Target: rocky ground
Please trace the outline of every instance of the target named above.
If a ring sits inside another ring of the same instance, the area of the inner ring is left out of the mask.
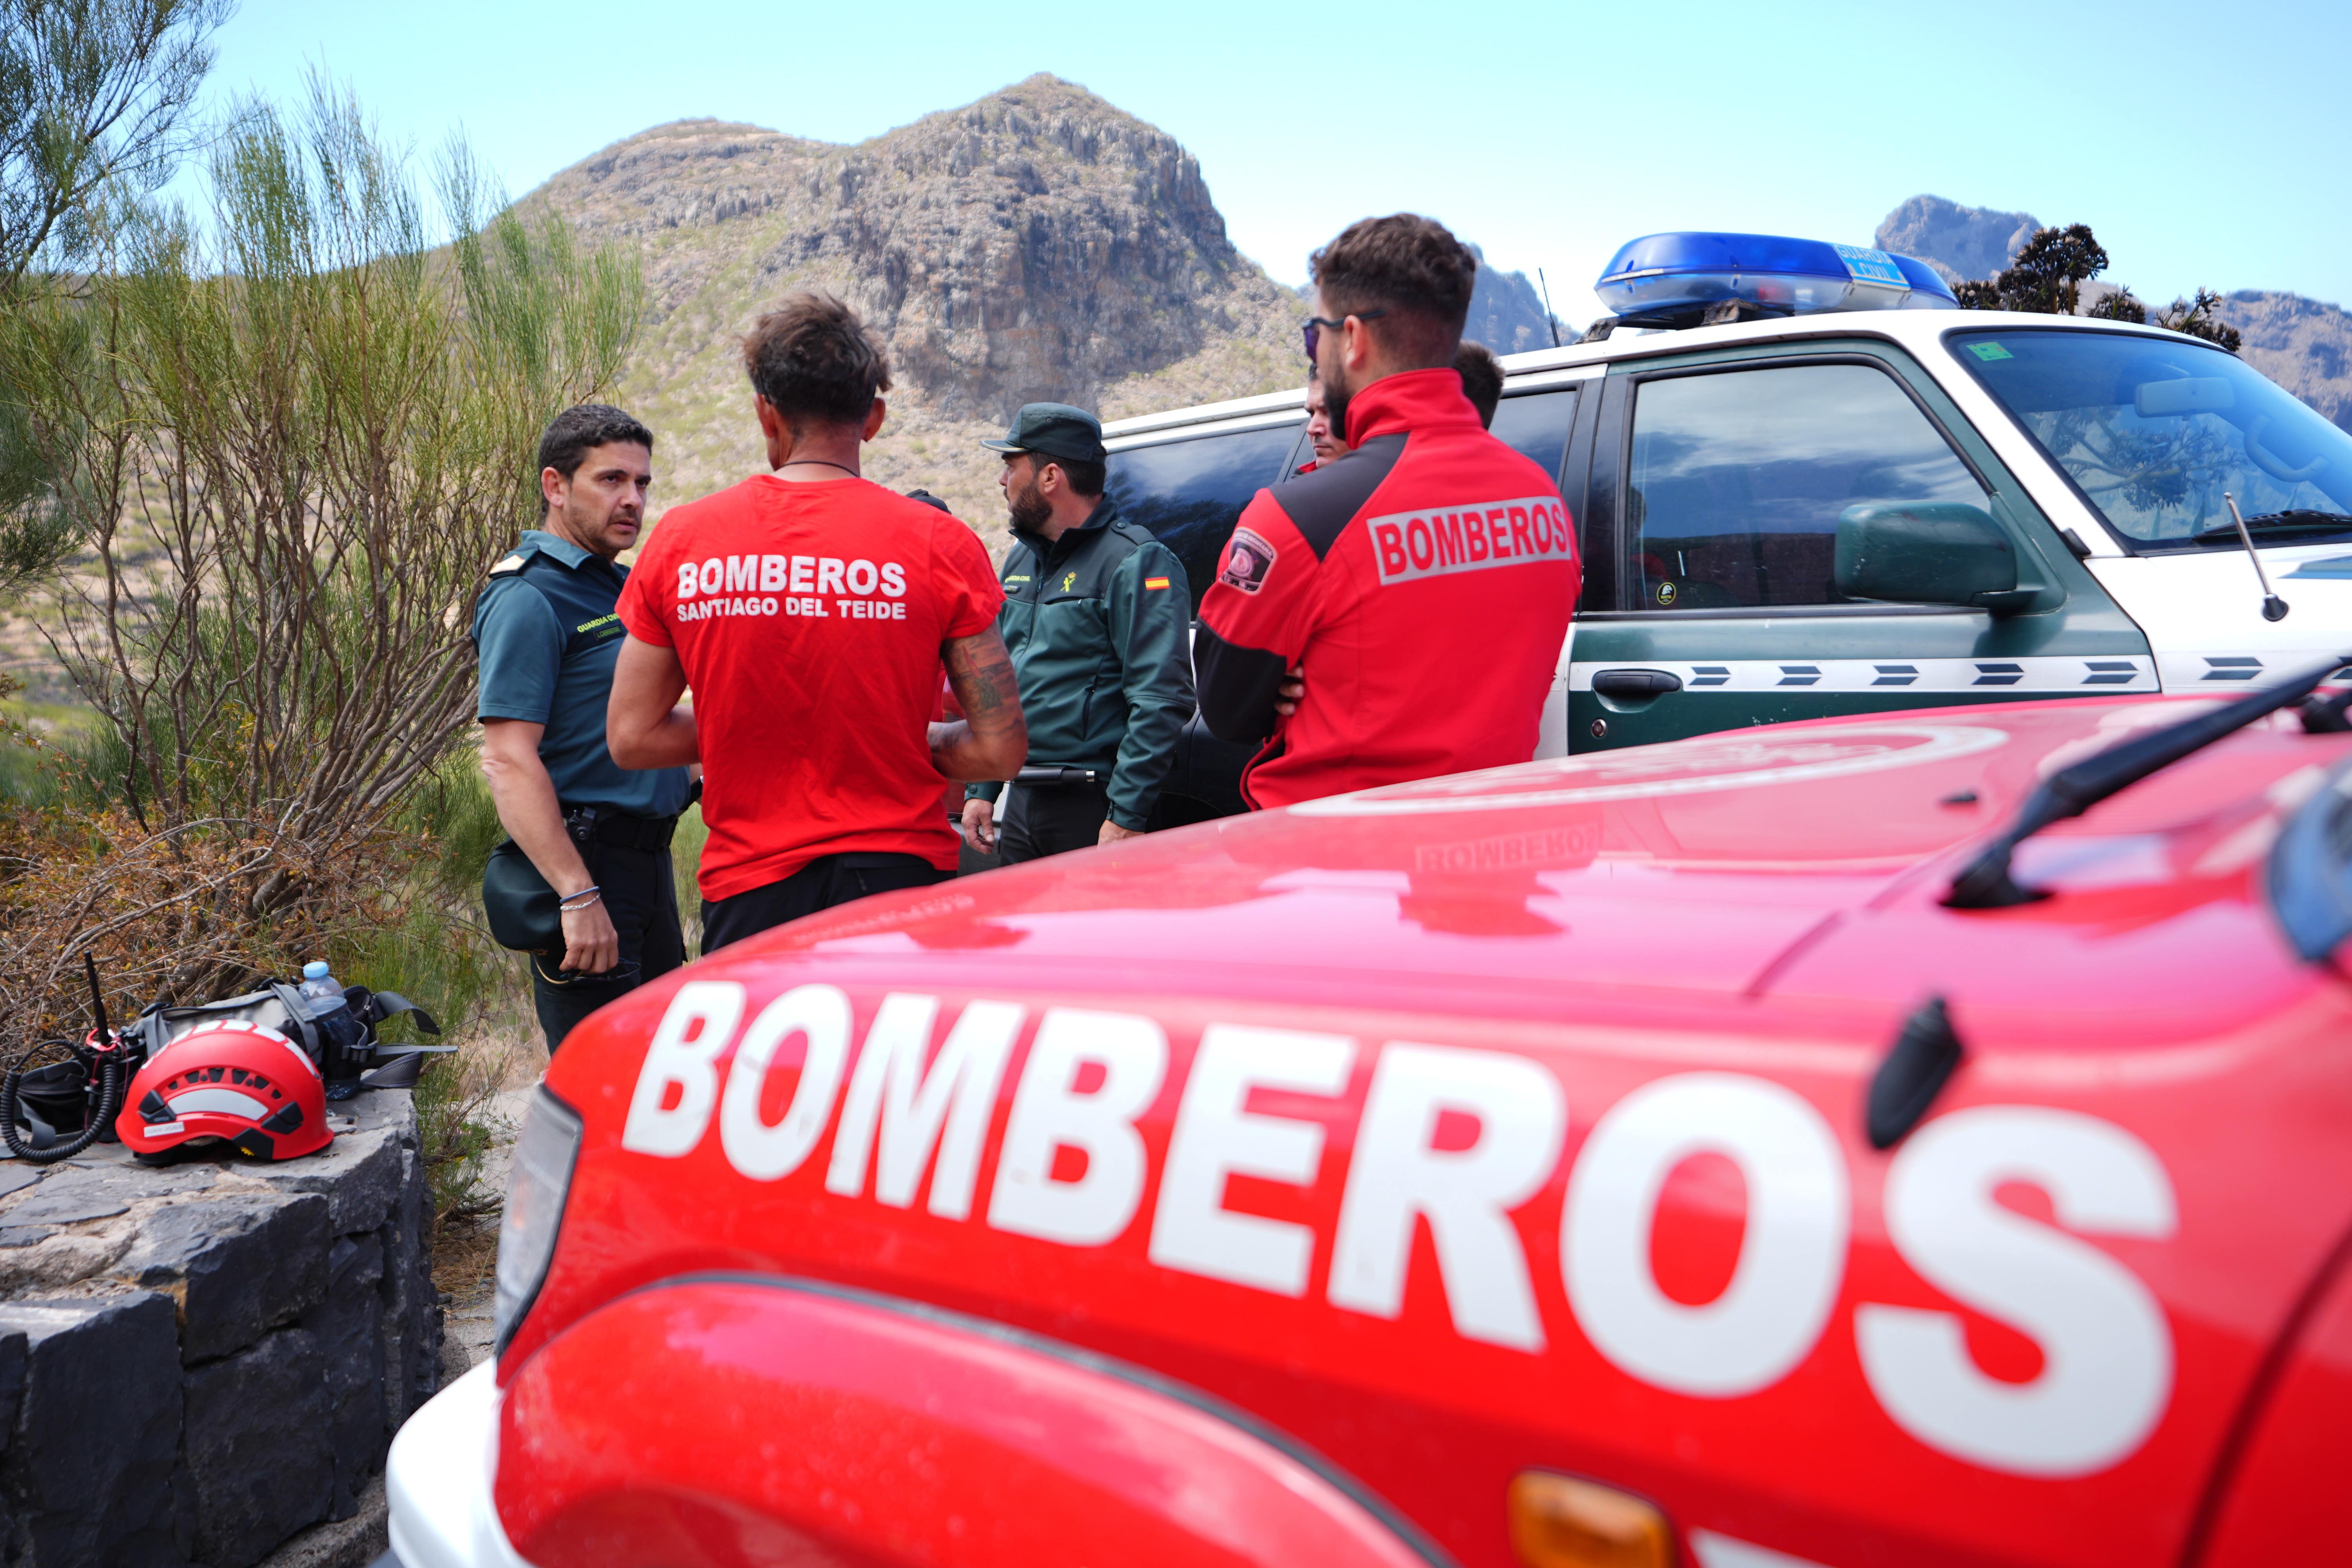
[[[478,1222],[457,1237],[446,1237],[436,1253],[435,1279],[446,1298],[442,1357],[443,1386],[491,1355],[493,1342],[493,1284],[497,1221],[493,1216]],[[509,1178],[514,1137],[519,1131],[532,1089],[527,1086],[497,1093],[482,1114],[496,1140],[483,1162],[480,1185],[484,1190],[503,1194]]]

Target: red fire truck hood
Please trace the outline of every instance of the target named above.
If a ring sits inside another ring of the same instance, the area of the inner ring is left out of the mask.
[[[963,1506],[904,1469],[1001,1484],[1005,1469],[910,1460],[913,1430],[996,1435],[995,1412],[1035,1413],[1031,1379],[913,1375],[880,1404],[840,1369],[931,1367],[907,1334],[876,1329],[851,1357],[830,1290],[957,1313],[1120,1362],[1234,1405],[1342,1470],[1473,1568],[1513,1562],[1501,1500],[1527,1468],[1593,1478],[1655,1500],[1701,1562],[2075,1565],[2188,1562],[2270,1351],[2347,1232],[2352,1007],[2336,967],[2300,960],[2267,906],[2267,850],[2352,744],[2275,723],[2230,737],[2022,847],[2016,873],[2052,897],[2000,910],[1944,908],[1952,873],[2049,770],[2187,710],[2180,700],[1964,708],[1791,726],[1373,792],[1147,838],[839,910],[728,949],[604,1007],[563,1044],[546,1083],[579,1138],[548,1277],[504,1354],[499,1510],[521,1551],[550,1563],[642,1473],[653,1518],[674,1496],[751,1498],[787,1480],[877,1519],[943,1518]],[[1961,1055],[1923,1120],[1882,1145],[1865,1116],[1885,1075],[1920,1016],[1945,1017]],[[879,1412],[871,1446],[835,1420],[846,1392]],[[2325,1458],[2278,1464],[2248,1458],[2316,1496]],[[743,1503],[797,1530],[809,1510]]]
[[[1112,987],[1185,973],[1195,987],[1226,994],[1297,996],[1324,982],[1370,1000],[1441,984],[1459,1008],[1464,979],[1480,981],[1498,1008],[1524,1015],[1536,994],[1580,1012],[1612,999],[1639,1006],[1757,996],[1811,939],[1844,917],[1877,909],[1956,923],[1935,905],[1969,848],[2002,825],[2042,775],[2137,731],[2183,717],[2206,700],[2120,700],[1971,707],[1786,725],[1384,788],[1130,841],[808,919],[723,957],[722,963],[770,954],[968,956],[986,972],[1066,984],[1083,974]],[[2092,893],[2090,919],[2144,921],[2218,895],[2240,897],[2283,812],[2315,788],[2347,745],[2274,724],[2233,738],[2026,844],[2019,873],[2059,889]],[[2084,900],[1976,922],[2084,918]]]

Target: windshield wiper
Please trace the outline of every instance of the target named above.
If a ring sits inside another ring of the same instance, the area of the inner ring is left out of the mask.
[[[2352,658],[2338,657],[2280,684],[2249,693],[2224,705],[2118,743],[2050,775],[2030,795],[2009,826],[1956,877],[1942,902],[1950,909],[1987,909],[2009,907],[2046,898],[2048,893],[2019,885],[2011,875],[2012,854],[2021,842],[2056,822],[2074,817],[2124,789],[2270,714],[2305,697]]]
[[[2318,530],[2336,531],[2352,530],[2352,515],[2310,509],[2289,509],[2271,513],[2256,515],[2243,520],[2246,529],[2253,532],[2283,532]],[[2231,524],[2200,531],[2189,537],[2197,542],[2232,542],[2239,537],[2235,521]]]

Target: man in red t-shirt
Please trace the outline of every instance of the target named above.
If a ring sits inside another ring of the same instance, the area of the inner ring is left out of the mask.
[[[993,623],[1003,596],[990,559],[972,531],[943,511],[863,479],[858,448],[881,428],[887,362],[847,306],[825,294],[797,293],[756,324],[743,349],[772,472],[668,512],[636,562],[617,608],[630,637],[620,654],[608,711],[607,747],[624,768],[704,763],[707,839],[699,868],[705,954],[761,931],[869,893],[930,884],[953,875],[960,845],[940,806],[943,782],[1007,778],[1022,765],[1027,744],[1012,665]],[[965,718],[937,722],[942,668]]]

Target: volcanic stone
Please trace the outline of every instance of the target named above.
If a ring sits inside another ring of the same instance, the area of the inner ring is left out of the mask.
[[[323,1194],[331,1203],[330,1229],[338,1237],[373,1230],[383,1224],[398,1194],[402,1167],[398,1128],[392,1126],[362,1127],[355,1132],[340,1135],[320,1153],[282,1163],[241,1167],[239,1173],[287,1192]]]
[[[299,1530],[327,1517],[333,1489],[334,1462],[320,1436],[331,1410],[324,1359],[319,1339],[306,1329],[289,1328],[273,1332],[235,1355],[186,1373],[186,1462],[195,1498],[195,1555],[209,1568],[247,1568]]]
[[[164,1207],[149,1215],[115,1272],[131,1284],[176,1293],[182,1300],[182,1359],[191,1365],[239,1350],[325,1298],[329,1268],[330,1201],[319,1194],[275,1195],[237,1192]]]
[[[0,1481],[12,1517],[7,1559],[38,1564],[105,1564],[109,1568],[180,1568],[191,1546],[173,1479],[182,1423],[182,1392],[172,1303],[163,1296],[139,1292],[104,1299],[0,1304],[0,1366],[14,1353],[22,1353],[21,1392]]]
[[[328,1409],[322,1437],[333,1461],[333,1492],[328,1520],[350,1518],[367,1478],[380,1466],[388,1439],[384,1391],[383,1302],[380,1289],[384,1260],[382,1239],[372,1234],[336,1239],[330,1254],[327,1299],[302,1317],[299,1326],[314,1335],[322,1352]]]
[[[70,1224],[123,1214],[131,1204],[141,1199],[203,1190],[217,1179],[218,1170],[205,1163],[154,1169],[111,1160],[101,1163],[68,1164],[53,1172],[41,1184],[5,1214],[5,1220],[12,1226]]]
[[[111,1179],[113,1173],[74,1168],[61,1172],[10,1211],[7,1218],[17,1224],[69,1224],[123,1214],[135,1195],[122,1184]]]
[[[430,1235],[432,1214],[430,1194],[423,1160],[404,1135],[402,1184],[394,1215],[382,1233],[385,1243],[385,1384],[389,1416],[394,1428],[437,1389],[443,1330],[441,1298],[430,1277],[430,1249],[416,1241]]]

